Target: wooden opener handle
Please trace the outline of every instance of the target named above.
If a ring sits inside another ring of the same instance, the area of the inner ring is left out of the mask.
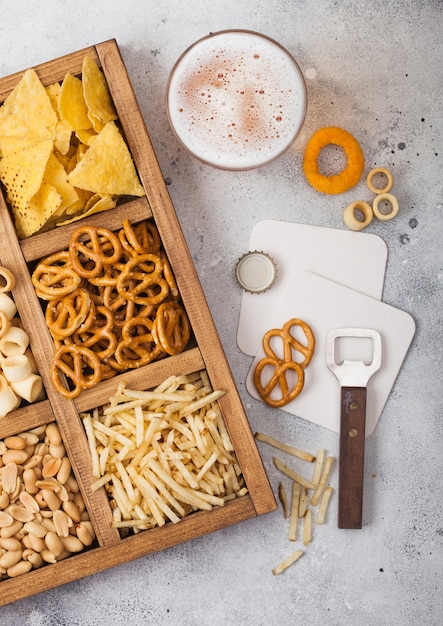
[[[366,387],[341,387],[341,416],[340,439],[339,470],[338,519],[338,527],[342,529],[360,529],[362,524],[363,485],[364,471],[365,429],[366,411]]]

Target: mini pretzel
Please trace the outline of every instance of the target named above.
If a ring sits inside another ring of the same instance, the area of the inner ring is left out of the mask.
[[[152,333],[153,321],[147,318],[138,316],[126,321],[122,328],[122,340],[118,345],[115,351],[115,358],[119,365],[124,365],[129,368],[139,367],[148,363],[158,358],[162,353],[161,349],[154,340]]]
[[[69,294],[61,298],[56,299],[48,303],[45,314],[46,322],[53,338],[60,340],[70,336],[77,331],[83,332],[93,323],[95,315],[95,306],[88,293],[85,289],[80,288]]]
[[[86,347],[95,352],[101,361],[112,355],[117,347],[117,338],[114,332],[112,331],[114,323],[114,317],[111,311],[104,306],[96,306],[94,319],[91,326],[85,330],[81,331],[76,331],[72,336],[72,341],[77,345]]]
[[[146,254],[132,258],[125,266],[119,277],[116,287],[118,292],[124,299],[132,301],[137,304],[144,305],[157,304],[164,301],[169,292],[169,285],[162,275],[163,265],[162,260],[156,255],[150,254]]]
[[[80,286],[82,279],[72,268],[68,251],[62,251],[53,254],[46,258],[38,264],[32,275],[32,281],[38,297],[44,300],[49,300],[60,297],[72,292]]]
[[[262,343],[266,356],[257,363],[254,372],[254,384],[260,396],[267,405],[274,407],[282,407],[294,399],[303,389],[305,380],[304,371],[311,361],[315,347],[315,338],[311,328],[301,320],[294,318],[284,324],[282,329],[271,329],[265,333]],[[283,353],[281,358],[272,348],[271,343],[272,337],[280,337],[283,343]],[[291,333],[291,329],[297,326],[301,328],[307,340],[307,345],[297,340]],[[266,366],[274,367],[274,371],[267,385],[262,385],[262,373]],[[287,379],[287,371],[293,371],[297,375],[295,384],[290,388]],[[293,351],[300,354],[304,357],[302,362],[295,361]],[[282,394],[276,398],[271,395],[277,387]]]
[[[271,357],[260,359],[254,371],[254,383],[261,398],[270,406],[277,408],[284,406],[296,397],[302,391],[304,384],[304,368],[294,361],[281,361]],[[274,366],[274,371],[272,377],[264,387],[261,382],[261,375],[263,370],[267,365]],[[297,375],[296,383],[290,391],[286,376],[288,370],[294,371]],[[276,399],[270,396],[278,385],[281,391],[281,397]]]
[[[313,355],[315,347],[315,338],[310,326],[300,319],[293,318],[284,324],[282,329],[272,329],[266,332],[263,338],[263,348],[265,352],[269,357],[288,362],[294,360],[291,350],[303,354],[304,360],[298,364],[303,368],[307,367]],[[280,337],[283,343],[284,353],[283,359],[277,356],[271,347],[270,343],[271,339],[276,336]],[[294,337],[291,333],[291,329],[297,326],[301,328],[307,340],[307,345],[303,344]]]
[[[90,388],[99,383],[102,377],[101,363],[99,357],[90,349],[72,344],[62,345],[55,353],[51,363],[50,372],[52,382],[56,390],[67,399],[72,399],[78,397],[82,389]],[[70,384],[70,388],[66,387],[62,379],[63,374]]]
[[[69,255],[73,269],[81,276],[88,279],[97,277],[102,272],[104,265],[111,265],[118,262],[122,254],[122,249],[121,244],[117,236],[112,232],[105,228],[90,226],[83,226],[76,229],[71,236],[69,244]]]
[[[190,325],[189,320],[184,310],[178,302],[170,301],[159,305],[152,329],[152,334],[155,341],[160,348],[169,355],[173,355],[178,354],[184,350],[190,338]]]
[[[127,217],[123,222],[123,227],[119,232],[119,238],[123,248],[130,256],[134,256],[146,254],[159,254],[161,246],[160,236],[155,226],[150,222],[142,222],[133,227]]]

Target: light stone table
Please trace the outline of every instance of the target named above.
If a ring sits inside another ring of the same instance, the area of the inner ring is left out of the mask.
[[[367,441],[363,529],[355,531],[338,530],[336,520],[337,497],[335,493],[325,526],[314,528],[314,540],[298,563],[278,577],[270,570],[295,548],[287,541],[287,521],[279,510],[201,538],[1,608],[1,626],[47,626],[236,625],[432,626],[443,623],[442,401],[443,235],[443,5],[441,0],[263,0],[221,1],[83,0],[4,0],[1,4],[0,33],[0,73],[1,77],[113,37],[117,40],[238,387],[253,431],[262,431],[312,452],[321,447],[338,456],[337,434],[251,398],[244,385],[252,359],[240,351],[235,340],[242,293],[233,279],[234,262],[248,249],[251,230],[259,220],[272,219],[343,229],[343,207],[366,193],[364,177],[354,189],[340,196],[321,196],[306,183],[301,167],[305,143],[317,128],[328,125],[342,126],[358,137],[364,149],[367,171],[376,165],[391,168],[401,209],[396,219],[385,223],[374,221],[366,231],[381,236],[389,249],[382,300],[413,315],[418,329],[374,433]],[[306,78],[309,102],[305,126],[292,148],[274,163],[254,171],[239,173],[219,171],[199,163],[180,148],[168,125],[164,104],[166,80],[175,60],[188,45],[209,32],[230,28],[244,28],[263,32],[279,41],[297,58]],[[273,449],[258,444],[274,490],[282,477],[272,463]],[[330,483],[337,487],[336,465]]]

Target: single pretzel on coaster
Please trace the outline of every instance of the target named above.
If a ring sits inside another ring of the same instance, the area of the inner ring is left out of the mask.
[[[303,390],[305,378],[304,370],[309,364],[314,353],[315,345],[315,338],[310,326],[303,321],[296,318],[292,319],[285,323],[282,329],[271,329],[265,333],[262,343],[266,356],[257,363],[254,372],[254,384],[262,400],[270,406],[278,408],[284,406],[294,399]],[[278,356],[271,346],[271,341],[273,337],[279,337],[283,344],[283,357]],[[297,326],[301,328],[307,340],[306,344],[302,343],[291,334],[291,329]],[[269,381],[263,386],[262,379],[262,373],[266,366],[274,367],[274,371]],[[291,389],[288,383],[287,375],[290,370],[296,373],[296,380]],[[301,354],[304,358],[300,363],[294,359],[293,351]],[[281,393],[279,398],[272,397],[274,390],[279,388]]]

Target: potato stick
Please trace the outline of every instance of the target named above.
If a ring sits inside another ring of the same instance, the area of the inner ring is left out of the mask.
[[[308,462],[312,462],[315,461],[315,456],[279,441],[267,435],[260,432],[255,432],[255,438],[260,441],[272,446],[282,451],[292,455]]]
[[[149,528],[153,525],[149,522],[149,518],[142,519],[141,517],[136,519],[127,520],[121,521],[113,521],[112,526],[116,528],[125,528],[138,527]]]
[[[132,516],[130,513],[132,508],[131,504],[128,499],[126,493],[123,488],[122,484],[119,478],[113,473],[111,480],[113,487],[112,493],[122,514],[122,517],[128,519]]]
[[[172,462],[179,471],[183,477],[190,487],[194,489],[198,489],[198,483],[196,480],[194,475],[189,471],[184,463],[179,459],[173,458]]]
[[[297,482],[293,481],[292,486],[291,502],[290,517],[288,537],[289,541],[297,541],[297,536],[298,517],[299,505],[300,493],[301,487]]]
[[[316,488],[319,483],[321,475],[321,471],[323,466],[325,451],[324,449],[319,449],[317,452],[317,456],[314,467],[312,479],[312,483]]]
[[[142,445],[144,438],[144,419],[142,407],[137,406],[134,410],[136,423],[135,432],[135,437],[136,447],[138,448]]]
[[[91,484],[90,489],[91,487],[91,491],[95,492],[96,491],[103,486],[110,482],[112,478],[112,474],[110,473],[106,473],[100,478]]]
[[[303,486],[307,489],[314,489],[314,485],[301,476],[295,472],[286,465],[279,459],[277,457],[273,457],[274,464],[280,471],[302,486]]]
[[[312,536],[312,514],[311,509],[308,509],[305,514],[304,519],[303,517],[304,522],[303,533],[303,542],[306,547],[311,542]]]
[[[198,508],[200,504],[204,504],[203,508],[208,509],[207,504],[198,498],[194,497],[194,492],[192,492],[191,497],[187,489],[181,485],[165,471],[159,463],[153,459],[148,459],[148,467],[166,484],[172,491],[177,493],[183,501],[189,503]]]
[[[216,405],[213,410],[216,414],[216,420],[217,426],[219,431],[226,451],[230,452],[235,451],[225,423],[218,405]]]
[[[128,438],[111,429],[95,419],[92,420],[94,429],[106,434],[110,437],[120,442],[124,446],[128,446],[129,450],[135,447],[135,444]]]
[[[326,484],[328,480],[333,461],[334,460],[332,456],[328,456],[325,461],[323,472],[318,486],[314,494],[311,499],[311,505],[316,506]]]
[[[122,462],[117,460],[115,464],[116,469],[121,480],[124,488],[126,491],[129,500],[133,507],[135,502],[135,495],[132,483],[126,470]]]
[[[165,486],[163,482],[150,470],[147,467],[143,472],[143,477],[156,488],[158,492],[162,495],[177,512],[179,515],[184,516],[186,512],[179,502],[175,499],[171,493]]]
[[[166,521],[165,516],[161,511],[156,502],[151,498],[145,494],[145,501],[151,513],[155,520],[156,524],[160,527],[165,525]]]
[[[140,490],[141,493],[145,496],[147,500],[151,500],[155,502],[155,504],[173,523],[177,523],[180,519],[172,510],[160,496],[158,492],[153,488],[147,480],[136,472],[134,468],[129,467],[128,472],[134,482]]]
[[[282,482],[280,480],[278,487],[278,495],[280,502],[282,506],[284,518],[287,518],[288,514],[288,505],[286,491]]]
[[[97,450],[97,444],[94,432],[91,415],[84,415],[83,422],[84,426],[87,437],[88,445],[90,451],[92,464],[92,474],[95,478],[99,478],[101,476],[100,467],[99,456]]]
[[[211,393],[193,402],[192,402],[180,411],[180,417],[183,417],[197,411],[204,406],[208,405],[217,400],[222,396],[223,396],[225,392],[220,390],[216,390]]]
[[[200,470],[197,475],[195,479],[198,484],[212,466],[215,462],[217,460],[218,454],[217,452],[213,452],[206,462]]]
[[[170,392],[142,391],[127,389],[126,394],[128,398],[133,398],[136,403],[141,401],[144,405],[151,401],[174,402],[190,402],[194,400],[194,395],[191,393],[183,391]],[[126,409],[126,404],[132,404],[129,402],[122,405],[122,409]]]
[[[225,501],[221,498],[201,491],[193,490],[188,488],[184,488],[187,489],[189,493],[190,491],[197,498],[209,503],[210,504],[214,506],[223,506]]]
[[[281,573],[285,570],[291,565],[295,563],[303,554],[303,550],[298,550],[293,553],[286,559],[274,568],[273,567],[272,574],[277,575]]]
[[[236,473],[233,465],[228,465],[227,470],[230,475],[231,475],[232,483],[234,490],[235,491],[236,491],[240,488],[238,481]]]
[[[108,458],[110,450],[110,446],[105,446],[101,452],[100,451],[99,457],[100,475],[104,475],[106,471],[106,465]]]
[[[300,495],[299,509],[298,513],[298,517],[300,518],[304,517],[305,514],[307,510],[308,500],[308,496],[306,488],[302,487]]]
[[[322,496],[318,513],[316,521],[317,524],[324,524],[326,516],[327,507],[332,493],[332,487],[329,486],[324,489]]]

